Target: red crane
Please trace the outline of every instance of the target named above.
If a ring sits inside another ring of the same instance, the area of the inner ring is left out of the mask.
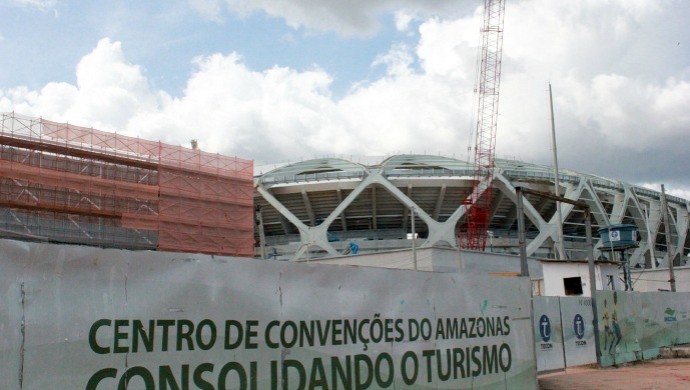
[[[480,68],[477,87],[478,99],[478,112],[474,153],[473,189],[470,198],[470,207],[466,214],[466,231],[460,235],[460,243],[461,247],[472,250],[484,250],[486,246],[487,236],[491,215],[492,191],[492,182],[495,163],[495,145],[497,124],[502,53],[505,0],[484,0],[484,21],[481,29],[482,43]]]

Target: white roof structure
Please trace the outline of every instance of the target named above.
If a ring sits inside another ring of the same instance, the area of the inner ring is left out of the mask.
[[[412,217],[414,211],[415,243],[417,247],[456,247],[456,231],[463,224],[466,207],[464,202],[472,191],[472,167],[465,161],[442,156],[418,155],[395,155],[375,164],[364,164],[337,158],[323,158],[285,165],[255,177],[255,204],[261,216],[257,229],[257,238],[264,234],[264,252],[284,260],[337,256],[352,250],[352,242],[361,253],[411,247]],[[623,223],[636,225],[641,238],[639,247],[628,252],[632,264],[641,267],[655,267],[657,262],[664,264],[667,250],[661,214],[660,192],[610,179],[562,169],[559,174],[560,195],[587,203],[593,215],[592,231],[596,236],[598,228]],[[516,202],[515,187],[520,186],[554,194],[554,174],[551,167],[511,160],[498,160],[495,170],[488,251],[518,254]],[[556,203],[552,200],[526,195],[525,209],[529,256],[553,258],[558,229]],[[667,195],[671,216],[671,255],[676,264],[684,264],[690,251],[689,216],[690,205],[687,200]],[[586,258],[584,212],[568,204],[562,204],[562,215],[567,258]]]

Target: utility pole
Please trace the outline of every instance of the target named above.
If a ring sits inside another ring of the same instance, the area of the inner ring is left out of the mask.
[[[415,218],[415,210],[413,206],[410,210],[411,210],[411,232],[412,246],[413,262],[414,270],[418,270],[417,256],[416,249],[416,242],[415,237],[416,239]]]
[[[260,251],[261,259],[264,260],[266,259],[265,247],[266,247],[264,227],[262,211],[260,206],[256,206],[256,212],[258,224],[259,231]]]
[[[517,200],[517,209],[518,229],[519,247],[521,270],[521,276],[529,277],[529,273],[526,250],[526,237],[524,217],[524,207],[522,191],[522,187],[517,187],[515,188]]]
[[[559,170],[557,154],[557,148],[555,128],[555,123],[553,103],[551,82],[549,85],[549,100],[550,104],[552,145],[553,153],[554,174],[555,178],[554,182],[555,192],[556,196],[560,196]],[[558,224],[557,235],[558,241],[556,244],[557,254],[557,258],[562,259],[566,259],[564,244],[561,202],[556,202]]]
[[[676,286],[674,274],[673,253],[672,242],[669,223],[670,219],[668,215],[668,208],[664,184],[662,184],[661,189],[662,217],[664,222],[666,242],[666,248],[669,270],[669,277],[670,287],[672,292],[676,292]]]

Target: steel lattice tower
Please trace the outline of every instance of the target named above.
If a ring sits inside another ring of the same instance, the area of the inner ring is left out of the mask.
[[[484,23],[481,30],[482,41],[480,69],[477,88],[478,96],[478,113],[474,154],[474,185],[470,199],[471,205],[466,217],[467,224],[465,236],[461,240],[461,246],[474,250],[484,250],[486,245],[487,233],[489,226],[492,197],[492,182],[495,163],[495,145],[497,125],[502,52],[505,0],[485,0],[484,11]]]

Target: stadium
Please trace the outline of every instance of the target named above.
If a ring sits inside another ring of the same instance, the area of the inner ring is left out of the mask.
[[[408,248],[443,247],[457,248],[457,233],[464,223],[467,199],[473,189],[472,166],[465,161],[447,157],[426,155],[395,155],[373,164],[334,158],[315,159],[286,165],[255,175],[256,239],[256,256],[270,259],[287,260],[311,259]],[[586,203],[591,210],[594,239],[598,240],[597,229],[611,225],[630,224],[637,228],[638,245],[626,254],[633,268],[650,268],[667,265],[667,243],[662,214],[662,192],[602,177],[563,169],[559,173],[560,195]],[[554,173],[552,167],[499,158],[494,174],[490,228],[486,251],[498,253],[519,254],[515,186],[555,194]],[[524,203],[527,238],[527,255],[546,259],[555,257],[554,243],[558,232],[556,201],[527,194]],[[688,211],[690,206],[687,199],[666,195],[670,213],[670,253],[675,265],[685,265],[690,248]],[[561,211],[566,258],[586,259],[585,212],[565,203]],[[609,259],[619,255],[597,250],[597,257]]]
[[[32,241],[67,243],[126,249],[191,252],[292,261],[415,248],[458,248],[457,235],[462,232],[475,178],[473,165],[459,159],[428,155],[399,155],[360,162],[339,158],[321,158],[264,169],[254,169],[252,161],[226,156],[11,113],[2,115],[0,123],[0,237]],[[591,212],[594,238],[598,240],[597,229],[625,223],[636,229],[638,242],[624,254],[634,268],[650,268],[668,265],[668,251],[675,265],[686,265],[690,251],[688,200],[668,195],[670,250],[662,214],[662,193],[590,174],[561,170],[559,174],[559,195],[585,203]],[[513,255],[519,253],[516,186],[554,195],[554,172],[550,166],[498,159],[494,170],[489,232],[485,251]],[[565,255],[557,257],[555,249],[559,231],[556,201],[526,193],[524,200],[528,257],[580,259],[587,258],[585,212],[567,203],[561,207]],[[596,257],[618,261],[621,254],[601,249],[595,253]]]

